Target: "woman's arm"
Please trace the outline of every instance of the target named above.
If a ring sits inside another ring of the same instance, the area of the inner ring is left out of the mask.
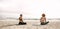
[[[46,19],[45,17],[45,21],[46,23]]]
[[[41,16],[40,22],[42,22],[42,18]]]

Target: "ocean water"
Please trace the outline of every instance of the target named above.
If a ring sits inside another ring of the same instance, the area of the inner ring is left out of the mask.
[[[26,22],[29,21],[36,22],[36,21],[40,22],[40,19],[32,18],[28,18],[26,19],[26,18],[22,20]],[[2,18],[4,19],[0,19],[1,22],[1,20],[4,21],[6,20],[7,21],[19,21],[18,18],[4,18],[6,19]],[[60,18],[50,18],[46,19],[46,21],[51,21],[49,22],[54,21],[60,21]]]

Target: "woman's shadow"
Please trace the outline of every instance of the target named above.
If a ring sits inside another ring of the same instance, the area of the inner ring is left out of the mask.
[[[4,25],[0,26],[0,28],[4,27],[13,26],[19,26],[19,24],[12,24],[8,25]]]

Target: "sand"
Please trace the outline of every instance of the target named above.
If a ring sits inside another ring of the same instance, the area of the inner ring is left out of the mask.
[[[49,23],[46,25],[40,25],[40,24],[39,20],[25,20],[23,21],[27,23],[27,25],[18,25],[18,20],[13,20],[7,19],[5,20],[0,20],[0,29],[60,29],[60,20],[49,20]]]

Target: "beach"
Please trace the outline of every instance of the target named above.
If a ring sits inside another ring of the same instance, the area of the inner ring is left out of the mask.
[[[0,20],[0,29],[60,29],[60,20],[49,20],[48,19],[49,23],[45,25],[40,25],[40,21],[38,20],[24,20],[24,22],[28,23],[25,25],[18,25],[19,21],[17,20],[9,19],[5,19],[7,20]]]

